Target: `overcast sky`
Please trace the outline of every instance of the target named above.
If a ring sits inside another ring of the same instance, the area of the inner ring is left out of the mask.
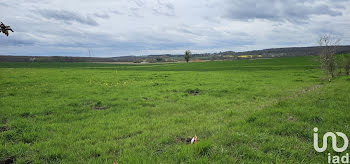
[[[15,32],[7,36],[0,34],[0,54],[13,55],[51,55],[74,56],[88,56],[88,49],[92,50],[92,56],[98,57],[132,55],[165,54],[165,53],[182,54],[187,48],[195,53],[227,51],[225,50],[242,51],[257,49],[297,46],[316,46],[318,36],[325,33],[334,35],[342,39],[342,44],[350,44],[350,0],[267,0],[263,1],[243,0],[98,0],[0,0],[0,21],[12,27]]]

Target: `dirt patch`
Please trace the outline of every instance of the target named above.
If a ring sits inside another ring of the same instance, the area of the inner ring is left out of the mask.
[[[10,130],[9,129],[9,127],[5,126],[0,126],[0,133],[6,131]]]
[[[288,116],[287,120],[292,122],[296,121],[296,118],[292,116]]]
[[[94,106],[93,109],[96,110],[105,110],[109,108],[110,107],[98,106]]]
[[[94,106],[93,104],[92,109],[97,110],[105,110],[109,108],[109,106],[105,106],[101,103],[103,102],[98,101],[100,102],[97,102]]]
[[[184,138],[180,137],[176,137],[175,139],[176,143],[180,144],[183,143],[190,144],[192,139],[191,137]]]
[[[15,159],[14,157],[8,157],[7,159],[1,160],[0,159],[0,164],[10,164],[14,163]]]
[[[198,89],[189,89],[185,91],[190,95],[195,96],[199,94],[200,92],[201,91],[197,88]]]

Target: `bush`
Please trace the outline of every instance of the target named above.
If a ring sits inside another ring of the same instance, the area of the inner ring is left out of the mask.
[[[156,62],[165,62],[165,59],[160,57],[156,57],[158,58],[155,58]]]
[[[184,57],[187,63],[188,63],[190,59],[192,54],[190,50],[186,50],[185,53]]]
[[[345,74],[348,75],[349,75],[350,71],[350,57],[347,57],[347,58],[344,65],[345,70]]]
[[[132,62],[134,63],[141,63],[143,61],[141,59],[137,59]]]

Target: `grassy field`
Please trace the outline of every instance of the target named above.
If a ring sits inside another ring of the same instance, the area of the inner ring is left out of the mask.
[[[320,80],[323,76],[315,57],[291,57],[289,58],[209,62],[199,63],[186,63],[155,65],[121,65],[90,63],[0,63],[0,163],[10,162],[25,163],[188,163],[327,163],[327,153],[334,153],[330,149],[323,153],[317,153],[313,148],[313,128],[318,126],[320,134],[330,131],[340,131],[350,136],[350,116],[349,112],[350,102],[350,76],[339,76],[330,83]],[[180,142],[178,138],[198,135],[199,143],[190,145]]]

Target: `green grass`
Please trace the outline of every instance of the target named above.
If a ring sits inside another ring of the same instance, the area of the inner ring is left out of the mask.
[[[348,111],[350,106],[350,77],[342,76],[335,79],[330,83],[319,80],[323,77],[315,57],[295,57],[289,58],[209,62],[201,63],[153,65],[120,65],[85,63],[0,63],[0,162],[13,160],[18,163],[114,163],[200,163],[327,163],[327,152],[317,153],[313,148],[313,128],[318,127],[321,134],[328,131],[341,131],[350,136],[350,116]],[[200,140],[198,144],[190,145],[176,142],[176,137],[186,137],[196,135]]]

